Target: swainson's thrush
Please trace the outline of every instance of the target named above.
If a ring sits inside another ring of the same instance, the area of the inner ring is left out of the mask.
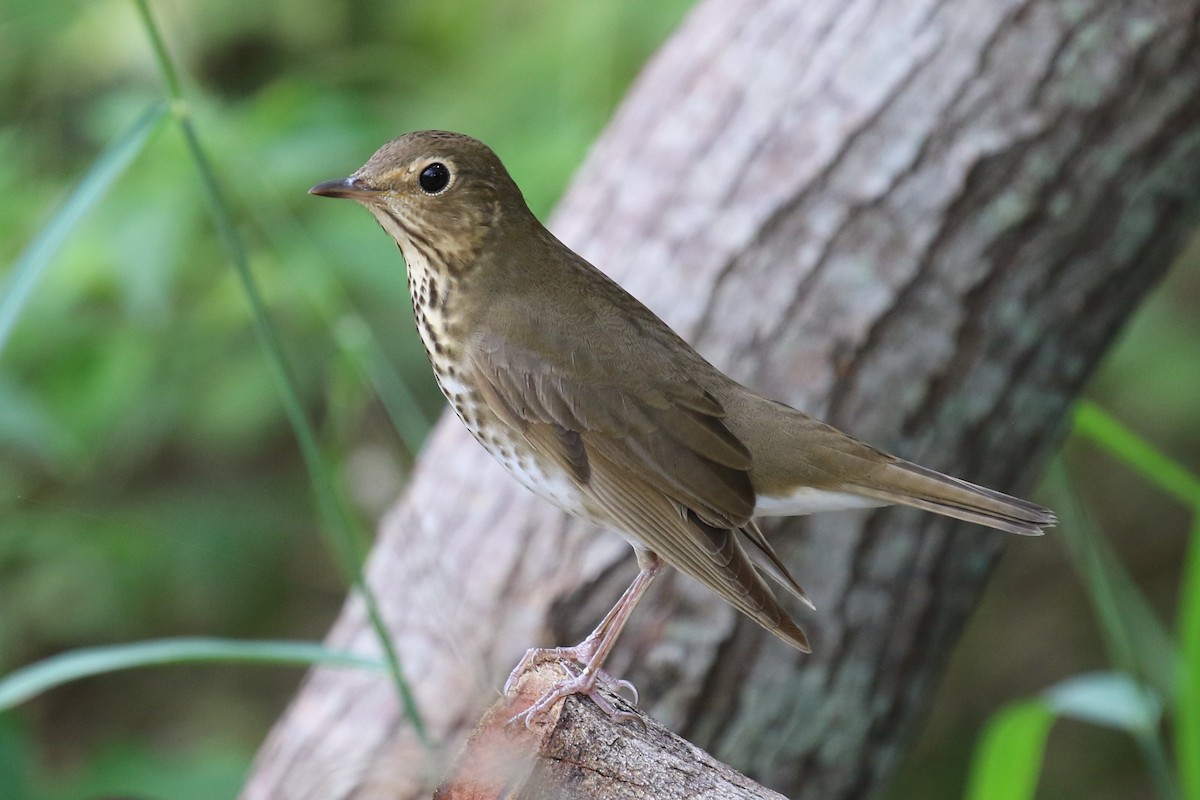
[[[1043,507],[948,476],[886,454],[786,405],[765,399],[718,371],[638,300],[555,238],[531,213],[515,183],[490,148],[465,135],[427,130],[402,136],[383,146],[351,177],[318,184],[312,194],[353,199],[367,208],[403,251],[417,326],[441,390],[469,430],[521,483],[564,510],[622,534],[635,548],[641,572],[594,632],[576,647],[530,652],[525,661],[549,653],[583,663],[583,671],[565,680],[526,713],[526,722],[568,694],[585,693],[614,714],[595,686],[603,662],[630,613],[665,562],[694,577],[772,633],[804,652],[808,639],[774,596],[763,574],[806,603],[806,597],[752,518],[901,504],[1019,534],[1037,534],[1055,522],[1054,513]]]

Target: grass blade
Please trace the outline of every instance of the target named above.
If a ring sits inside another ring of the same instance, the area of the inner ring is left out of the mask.
[[[12,330],[15,326],[25,305],[50,262],[74,228],[106,193],[140,152],[169,108],[165,102],[159,101],[153,104],[98,157],[54,216],[39,232],[18,257],[0,291],[0,353],[2,353]]]
[[[1200,508],[1200,478],[1135,434],[1094,404],[1085,401],[1078,404],[1075,410],[1073,432],[1095,442],[1159,487],[1188,505]]]
[[[1046,739],[1055,718],[1053,710],[1042,700],[1030,700],[1009,707],[998,713],[989,721],[973,760],[966,795],[967,800],[1032,800],[1035,794],[1044,754]]]
[[[1191,800],[1200,800],[1200,507],[1197,507],[1183,578],[1179,611],[1179,621],[1182,656],[1178,663],[1175,723],[1175,747],[1183,796]]]
[[[236,662],[260,664],[309,666],[316,664],[385,671],[386,665],[381,661],[331,649],[317,643],[280,641],[240,641],[210,638],[176,638],[75,650],[51,657],[13,672],[0,681],[0,712],[22,703],[54,687],[82,678],[130,668],[202,662]]]
[[[1156,730],[1161,718],[1161,706],[1157,698],[1125,674],[1117,672],[1099,672],[1070,677],[1042,693],[1042,697],[1013,705],[995,715],[985,729],[973,760],[966,799],[971,800],[1032,800],[1035,796],[1048,734],[1055,720],[1067,717],[1128,732],[1139,741]]]
[[[1165,745],[1156,730],[1142,732],[1137,739],[1161,791],[1167,796],[1183,795],[1192,800],[1200,800],[1200,477],[1165,455],[1093,404],[1084,402],[1075,409],[1074,430],[1107,450],[1164,491],[1192,507],[1196,514],[1187,563],[1184,572],[1179,614],[1180,622],[1181,656],[1147,659],[1138,647],[1125,656],[1131,660],[1137,652],[1141,666],[1158,663],[1159,669],[1151,668],[1143,673],[1167,697],[1175,697],[1175,736],[1177,773],[1171,773]],[[1121,583],[1128,583],[1121,593],[1135,601],[1133,610],[1142,621],[1153,616],[1146,610],[1145,601],[1132,589],[1132,583],[1118,566],[1116,571],[1106,570]],[[1136,635],[1145,628],[1132,618],[1127,620],[1126,631]],[[1161,668],[1169,668],[1172,673],[1164,682]],[[1153,637],[1161,639],[1167,635],[1156,630]],[[1124,606],[1128,618],[1129,603]],[[1175,785],[1176,774],[1180,785]]]
[[[200,174],[205,196],[217,230],[250,305],[256,331],[266,353],[266,359],[309,472],[327,540],[364,602],[369,621],[377,636],[406,716],[423,742],[430,744],[427,731],[376,599],[366,582],[362,568],[364,553],[349,516],[337,494],[331,472],[318,446],[315,432],[303,409],[282,343],[270,320],[214,169],[201,143],[182,95],[180,81],[146,0],[134,0],[170,95],[172,110],[178,121],[191,156]]]
[[[1062,500],[1056,503],[1060,513],[1060,537],[1072,566],[1083,581],[1093,607],[1112,662],[1117,668],[1152,686],[1161,697],[1174,697],[1174,668],[1178,655],[1170,633],[1138,589],[1135,583],[1094,525],[1081,505],[1062,464],[1058,460],[1047,475],[1055,492]]]
[[[357,313],[335,317],[326,314],[325,320],[341,350],[366,377],[409,455],[416,456],[435,423],[425,412],[414,391],[384,351],[373,331]],[[260,203],[251,210],[253,215],[273,246],[282,251],[287,244],[303,240],[315,251],[319,246],[295,217],[284,210],[283,199],[277,196],[271,186],[259,188]],[[328,301],[342,309],[353,304],[342,284],[322,282],[323,303],[315,297],[317,291],[307,269],[299,269],[292,273],[300,284],[314,293],[313,307],[324,313]],[[243,170],[251,170],[254,164],[243,163],[236,165]],[[337,291],[337,298],[328,297],[331,287]]]
[[[1110,671],[1087,673],[1067,678],[1043,693],[1043,698],[1059,717],[1063,716],[1137,735],[1153,731],[1161,721],[1162,706],[1156,697],[1123,673]]]
[[[1141,684],[1148,684],[1161,698],[1174,698],[1178,654],[1170,636],[1116,556],[1090,521],[1070,483],[1062,462],[1058,460],[1050,472],[1051,479],[1058,485],[1061,537],[1073,566],[1084,582],[1105,640],[1111,662],[1145,692]],[[1134,731],[1134,737],[1160,796],[1168,799],[1178,797],[1180,792],[1170,760],[1164,734],[1156,728]]]
[[[342,319],[336,327],[336,339],[339,346],[355,361],[371,383],[380,402],[393,426],[410,455],[416,456],[435,423],[426,417],[416,397],[382,349],[370,329],[362,319],[356,316]]]
[[[1150,690],[1128,675],[1120,672],[1104,672],[1081,675],[1066,680],[1044,693],[1044,697],[1058,716],[1066,716],[1130,733],[1140,751],[1161,798],[1168,800],[1179,796],[1179,787],[1172,772],[1166,745],[1160,732],[1162,705],[1160,699]]]

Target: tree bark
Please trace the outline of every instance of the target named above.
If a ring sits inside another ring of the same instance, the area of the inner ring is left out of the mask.
[[[433,795],[434,800],[620,800],[651,797],[657,800],[782,800],[782,796],[755,783],[621,701],[616,695],[605,692],[631,719],[611,718],[592,703],[572,696],[529,725],[507,723],[545,694],[565,675],[557,664],[544,664],[524,671],[512,692],[492,706],[472,732],[445,779]]]
[[[1178,253],[1200,205],[1200,0],[1151,3],[1041,0],[874,3],[709,0],[698,7],[648,66],[563,199],[551,225],[561,239],[619,280],[734,378],[905,457],[1003,490],[1028,491],[1061,438],[1065,412],[1118,329]],[[715,756],[793,798],[868,797],[885,783],[1006,537],[916,512],[882,510],[770,522],[763,527],[818,607],[800,614],[814,641],[811,657],[792,652],[686,578],[663,579],[636,614],[608,667],[640,688],[644,710]],[[455,749],[527,646],[580,640],[633,576],[632,555],[620,538],[568,519],[517,487],[452,418],[442,420],[425,448],[408,491],[382,524],[368,570],[440,755],[419,745],[386,679],[359,672],[315,670],[264,746],[244,798],[404,798],[428,795]],[[378,652],[359,601],[350,599],[328,640],[335,647]]]

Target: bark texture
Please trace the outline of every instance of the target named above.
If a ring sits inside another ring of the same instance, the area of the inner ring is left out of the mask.
[[[590,702],[571,697],[529,726],[505,723],[544,695],[564,673],[558,665],[544,664],[523,673],[512,693],[492,706],[475,729],[434,795],[434,800],[621,800],[625,798],[654,798],[658,800],[782,800],[782,796],[755,783],[611,695],[611,700],[635,718],[617,721]]]
[[[1200,186],[1200,0],[1112,3],[1105,0],[961,0],[954,2],[710,0],[700,5],[648,66],[562,201],[551,226],[562,239],[620,281],[734,378],[905,457],[1003,490],[1028,491],[1061,436],[1064,413],[1120,326],[1174,258],[1196,218]],[[800,615],[813,638],[814,655],[793,653],[684,578],[663,579],[640,608],[608,667],[638,685],[646,712],[722,760],[794,798],[867,797],[885,782],[1006,537],[928,515],[884,510],[820,515],[763,526],[818,607]],[[619,538],[567,519],[514,484],[453,419],[443,419],[428,443],[408,492],[383,522],[369,570],[432,734],[449,752],[456,748],[527,646],[575,642],[597,621],[634,573],[630,551]],[[446,764],[417,743],[386,680],[363,673],[317,669],[267,741],[244,798],[404,798],[429,795]],[[329,639],[334,646],[377,653],[359,602],[350,600]]]

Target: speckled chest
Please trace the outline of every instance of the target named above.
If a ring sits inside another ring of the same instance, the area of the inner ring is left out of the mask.
[[[439,388],[459,418],[480,444],[523,485],[563,510],[598,524],[604,524],[586,493],[567,472],[535,451],[520,433],[491,410],[462,361],[462,350],[469,336],[468,323],[457,309],[456,294],[464,288],[461,279],[434,272],[422,258],[408,259],[408,281],[418,333],[431,364]]]

